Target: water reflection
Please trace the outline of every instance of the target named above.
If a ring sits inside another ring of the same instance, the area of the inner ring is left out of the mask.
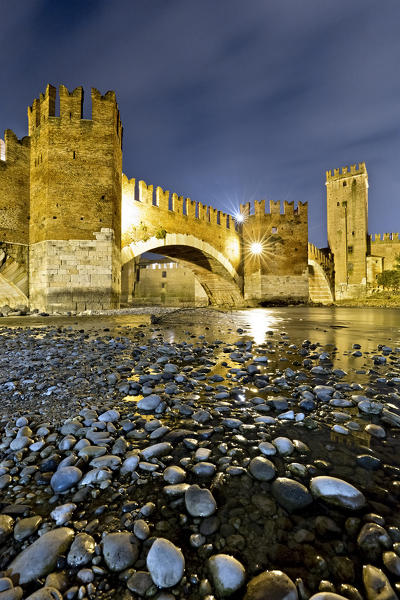
[[[276,330],[283,319],[277,315],[274,309],[267,309],[257,308],[246,311],[242,311],[244,317],[247,323],[247,333],[251,336],[256,344],[263,344],[265,341],[267,331]]]

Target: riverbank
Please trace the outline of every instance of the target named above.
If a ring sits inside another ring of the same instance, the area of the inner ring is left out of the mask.
[[[159,600],[266,597],[273,583],[278,591],[274,598],[308,599],[319,591],[334,591],[349,599],[370,597],[377,583],[394,599],[399,566],[400,521],[397,508],[400,498],[400,323],[397,311],[387,311],[382,319],[378,311],[294,308],[220,312],[208,309],[158,313],[157,322],[132,323],[133,314],[60,318],[2,319],[0,328],[1,456],[0,462],[1,516],[0,585],[13,586],[14,598],[136,598],[153,597]],[[52,589],[52,596],[33,594],[44,586]]]

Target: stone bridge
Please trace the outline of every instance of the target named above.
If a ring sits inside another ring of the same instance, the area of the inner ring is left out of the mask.
[[[152,186],[147,186],[144,181],[137,182],[123,175],[122,184],[122,250],[121,255],[123,288],[132,289],[133,260],[145,252],[155,252],[171,258],[192,269],[206,292],[211,304],[238,305],[243,304],[243,280],[241,258],[241,240],[235,221],[231,216],[213,208],[168,192],[157,186],[155,194]]]
[[[333,304],[334,300],[334,263],[333,256],[329,251],[324,252],[309,242],[308,247],[309,282],[309,297],[312,302],[323,304]]]
[[[122,301],[129,300],[129,292],[133,287],[135,260],[144,252],[154,252],[175,260],[193,271],[206,293],[210,304],[239,306],[264,300],[266,296],[270,298],[308,300],[308,285],[304,278],[304,270],[307,265],[307,206],[301,205],[295,209],[293,203],[284,202],[282,214],[279,202],[270,202],[270,212],[265,214],[265,201],[254,204],[255,214],[250,214],[250,204],[241,206],[243,223],[237,222],[235,218],[212,207],[164,190],[160,187],[154,188],[143,181],[138,181],[122,176]],[[254,257],[249,250],[252,242],[261,242],[263,259]]]

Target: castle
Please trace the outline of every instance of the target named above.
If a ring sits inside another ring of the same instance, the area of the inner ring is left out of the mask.
[[[371,291],[377,288],[377,275],[384,271],[393,269],[396,257],[400,252],[400,242],[398,233],[368,234],[368,176],[365,163],[359,163],[358,167],[353,165],[332,171],[326,171],[327,205],[327,222],[329,251],[333,254],[334,268],[334,281],[333,288],[335,300],[343,300],[351,298],[361,298]]]
[[[0,305],[29,304],[30,308],[48,312],[117,308],[121,300],[131,300],[138,258],[146,251],[155,251],[192,269],[211,304],[256,305],[266,301],[300,302],[311,298],[326,302],[365,295],[368,285],[374,285],[377,273],[391,266],[400,247],[398,235],[368,236],[367,227],[368,178],[365,164],[327,173],[328,231],[329,249],[321,251],[308,244],[307,204],[269,202],[268,212],[264,201],[241,205],[239,218],[157,187],[155,195],[153,186],[127,178],[122,172],[122,126],[114,91],[102,95],[94,88],[91,93],[92,112],[90,120],[83,118],[83,90],[80,86],[70,93],[62,84],[58,92],[49,84],[44,92],[28,109],[28,136],[19,140],[11,130],[6,130],[4,140],[0,142]]]

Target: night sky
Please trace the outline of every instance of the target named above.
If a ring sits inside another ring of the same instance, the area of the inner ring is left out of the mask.
[[[116,91],[124,128],[124,173],[232,213],[239,203],[254,199],[309,201],[310,239],[319,246],[326,246],[325,170],[366,160],[370,183],[369,232],[400,231],[400,0],[67,0],[0,0],[0,131],[11,127],[20,138],[27,133],[26,107],[48,84],[65,84],[70,90],[82,84],[86,92],[85,112],[89,115],[90,87],[97,87],[103,93],[112,88]]]

